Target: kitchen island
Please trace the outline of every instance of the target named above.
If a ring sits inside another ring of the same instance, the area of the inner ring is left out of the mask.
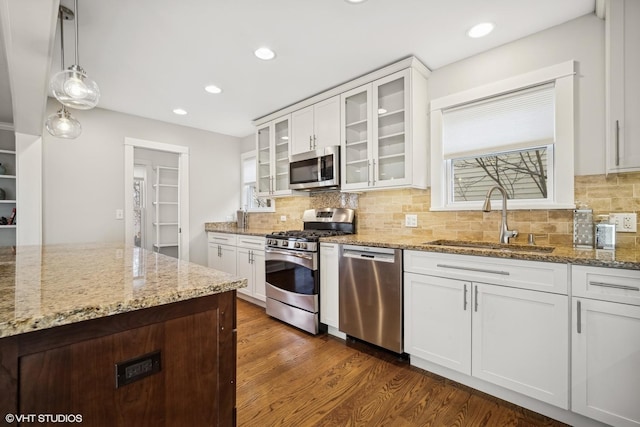
[[[120,426],[235,425],[235,375],[236,357],[235,290],[246,285],[246,280],[208,268],[137,248],[114,244],[19,246],[15,255],[8,248],[0,254],[0,414],[13,416],[12,421],[39,422],[44,415],[54,414],[57,418],[45,418],[43,424],[80,421],[89,425]]]

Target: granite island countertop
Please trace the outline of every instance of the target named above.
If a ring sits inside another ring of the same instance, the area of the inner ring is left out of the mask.
[[[24,333],[191,299],[233,290],[246,286],[247,280],[222,272],[139,248],[129,247],[122,244],[80,244],[33,246],[19,246],[14,255],[7,247],[0,251],[0,338]]]

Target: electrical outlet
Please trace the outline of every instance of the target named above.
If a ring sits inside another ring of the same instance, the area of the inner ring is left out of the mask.
[[[117,220],[121,220],[124,219],[124,211],[121,209],[116,209],[115,216]]]
[[[280,217],[280,221],[283,222],[285,222],[287,219],[286,215],[281,215]]]
[[[405,217],[405,226],[408,227],[417,227],[417,215],[413,214],[406,214]]]
[[[637,232],[637,213],[610,213],[610,223],[615,224],[616,226],[616,232],[626,232],[633,233]]]

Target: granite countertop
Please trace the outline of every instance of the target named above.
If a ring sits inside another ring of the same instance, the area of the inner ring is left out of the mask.
[[[8,248],[0,252],[0,338],[82,321],[234,290],[246,286],[247,280],[199,265],[141,249],[117,244],[76,244],[70,245],[19,246],[15,255]]]
[[[398,236],[378,234],[356,234],[344,236],[326,237],[321,239],[322,242],[349,244],[412,250],[419,250],[432,252],[481,256],[561,263],[640,270],[640,250],[620,249],[615,251],[587,249],[576,249],[572,247],[556,247],[549,253],[533,251],[513,251],[505,250],[456,247],[428,244],[432,239],[410,236]]]
[[[609,250],[579,249],[571,247],[554,247],[552,252],[547,253],[536,251],[518,251],[456,247],[428,244],[432,239],[422,237],[385,234],[358,233],[353,235],[328,237],[321,238],[320,242],[362,245],[371,246],[454,254],[459,254],[549,262],[563,263],[640,270],[640,250],[626,249]],[[223,233],[262,236],[272,233],[272,229],[267,230],[254,228],[238,229],[235,222],[215,223],[205,223],[205,231],[219,232]]]
[[[259,236],[263,237],[270,234],[275,230],[271,229],[247,228],[237,228],[236,222],[210,222],[205,224],[205,232],[214,232],[230,234],[248,235],[255,236]]]

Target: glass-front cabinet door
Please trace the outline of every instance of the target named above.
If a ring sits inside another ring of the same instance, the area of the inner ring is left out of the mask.
[[[342,171],[343,175],[342,184],[343,189],[368,187],[371,183],[372,174],[371,167],[372,163],[370,145],[372,129],[371,116],[371,100],[372,86],[369,84],[344,93],[342,97],[343,112],[342,117],[342,138],[343,142],[342,159]]]
[[[258,190],[258,196],[265,197],[291,194],[289,187],[289,149],[290,127],[290,114],[266,123],[257,129],[256,134],[257,164]]]
[[[342,116],[342,189],[347,190],[359,190],[406,185],[410,184],[408,161],[411,144],[408,131],[408,119],[410,115],[409,70],[404,70],[342,94],[343,111]]]
[[[408,182],[407,171],[407,151],[409,147],[408,119],[410,111],[409,96],[409,74],[405,70],[374,82],[373,87],[374,98],[373,113],[375,117],[376,126],[374,130],[373,165],[373,186],[380,187],[403,185]]]
[[[275,195],[289,193],[289,151],[290,129],[290,116],[288,115],[283,118],[274,120],[274,163],[275,167],[274,174],[274,180],[272,186],[272,190]]]
[[[257,173],[258,187],[257,191],[259,196],[270,195],[272,186],[272,161],[271,138],[272,131],[270,122],[260,127],[256,132],[257,156]]]

